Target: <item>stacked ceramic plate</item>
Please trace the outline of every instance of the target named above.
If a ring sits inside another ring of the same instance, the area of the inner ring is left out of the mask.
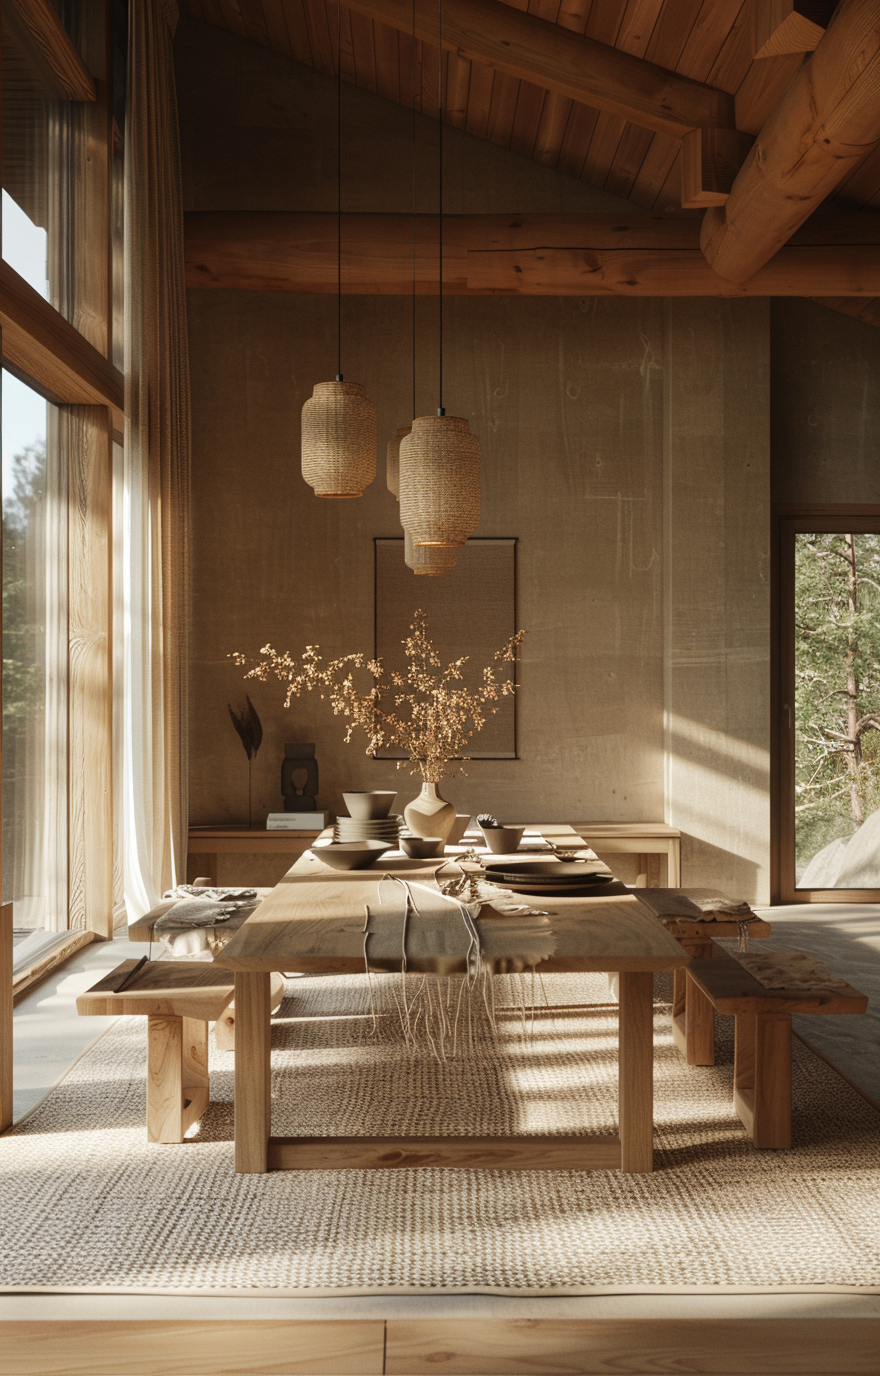
[[[338,817],[334,827],[334,842],[356,842],[372,840],[385,842],[396,847],[399,839],[401,819],[396,813],[388,817],[375,819],[362,819],[345,816]]]
[[[485,875],[490,882],[512,891],[533,894],[579,894],[592,890],[601,891],[605,885],[613,882],[613,875],[602,862],[583,860],[562,861],[557,859],[542,861],[533,859],[491,862],[484,865]]]

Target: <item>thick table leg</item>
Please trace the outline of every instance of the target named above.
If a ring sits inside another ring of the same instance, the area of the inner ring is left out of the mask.
[[[236,1035],[234,1123],[235,1127],[235,1169],[242,1173],[263,1173],[267,1171],[268,1144],[271,1124],[270,1037],[270,977],[268,973],[235,971],[235,1031]]]
[[[621,1169],[626,1172],[650,1172],[653,1168],[653,979],[650,972],[620,972],[619,1052],[619,1124],[621,1144]]]
[[[209,1102],[207,1023],[200,1020],[173,1015],[150,1015],[148,1019],[147,1104],[147,1141],[159,1143],[180,1143],[189,1127],[201,1116]]]

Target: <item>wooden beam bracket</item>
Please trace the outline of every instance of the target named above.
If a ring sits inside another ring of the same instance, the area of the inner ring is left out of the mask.
[[[3,27],[20,46],[48,92],[58,99],[93,103],[97,98],[95,81],[73,43],[50,0],[3,0]]]

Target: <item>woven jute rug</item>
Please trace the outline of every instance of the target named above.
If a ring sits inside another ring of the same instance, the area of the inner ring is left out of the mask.
[[[755,1151],[732,1109],[732,1020],[719,1018],[719,1063],[713,1068],[686,1067],[671,1043],[669,1015],[658,980],[655,1075],[656,1169],[652,1175],[556,1171],[502,1172],[458,1169],[286,1172],[257,1177],[234,1174],[232,1138],[233,1054],[212,1052],[212,1104],[191,1139],[176,1147],[146,1143],[144,1100],[146,1027],[143,1019],[121,1019],[85,1054],[48,1098],[0,1144],[0,1287],[152,1288],[323,1293],[500,1292],[577,1295],[607,1288],[880,1286],[880,1114],[823,1061],[794,1040],[794,1145],[790,1151]],[[477,1020],[462,1032],[457,1059],[438,1064],[416,1033],[416,1049],[403,1044],[395,998],[399,977],[372,977],[374,1024],[365,977],[292,980],[273,1033],[273,1131],[277,1134],[596,1132],[616,1131],[616,1014],[604,976],[553,976],[538,983],[507,976],[496,979],[496,1006],[550,1002],[556,1013],[500,1012],[496,1038]]]

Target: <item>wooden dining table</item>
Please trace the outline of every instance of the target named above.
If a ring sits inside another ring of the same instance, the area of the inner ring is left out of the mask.
[[[380,1168],[431,1166],[512,1169],[620,1169],[627,1172],[650,1172],[653,1167],[653,974],[686,966],[690,958],[659,921],[619,884],[594,897],[554,895],[526,900],[550,911],[540,918],[540,972],[603,972],[619,974],[618,1135],[517,1134],[498,1136],[273,1137],[271,1131],[270,1032],[270,975],[277,971],[327,975],[364,973],[364,905],[372,906],[370,969],[400,970],[401,919],[376,905],[377,885],[384,872],[415,883],[432,879],[439,860],[415,861],[397,853],[385,855],[374,869],[338,873],[321,862],[318,848],[299,859],[214,959],[234,972],[236,1041],[234,1095],[235,1171],[254,1174],[279,1169]],[[521,926],[485,905],[476,924],[483,944],[507,950],[499,969],[533,968],[535,942],[523,934],[521,953],[516,948]],[[445,976],[467,975],[465,959],[458,966],[438,950],[435,959],[422,941],[418,970]],[[557,846],[579,843],[571,829],[556,825],[546,831]]]

